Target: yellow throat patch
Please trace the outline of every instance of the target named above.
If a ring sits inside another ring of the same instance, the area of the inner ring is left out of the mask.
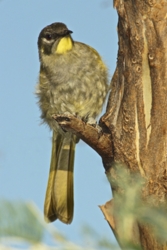
[[[56,53],[59,54],[63,54],[72,49],[73,46],[72,41],[70,37],[63,37],[59,42],[56,49]]]

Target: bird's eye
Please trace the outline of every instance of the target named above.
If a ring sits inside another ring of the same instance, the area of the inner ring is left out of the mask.
[[[52,40],[52,35],[49,33],[48,32],[45,36],[46,39],[48,40]]]

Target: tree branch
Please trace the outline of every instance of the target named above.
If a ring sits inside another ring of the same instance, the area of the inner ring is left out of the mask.
[[[107,171],[111,164],[113,158],[112,145],[111,135],[104,132],[102,128],[98,126],[94,126],[90,124],[86,123],[80,119],[72,115],[63,114],[61,115],[54,115],[52,116],[63,130],[72,132],[80,138],[91,147],[102,157],[105,169],[106,169]]]

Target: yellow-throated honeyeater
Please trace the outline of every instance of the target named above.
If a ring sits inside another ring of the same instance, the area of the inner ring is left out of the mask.
[[[57,22],[45,27],[39,34],[38,45],[40,64],[40,68],[39,81],[36,93],[39,99],[39,105],[42,113],[41,117],[49,126],[53,130],[52,151],[49,177],[45,200],[44,209],[45,218],[51,222],[58,219],[65,223],[71,223],[73,216],[73,208],[74,204],[73,197],[73,172],[75,145],[78,140],[74,134],[63,131],[52,117],[53,114],[58,114],[69,113],[77,116],[87,121],[98,116],[101,111],[108,89],[108,73],[105,65],[97,51],[86,44],[74,41],[71,36],[72,31],[69,30],[65,24]]]

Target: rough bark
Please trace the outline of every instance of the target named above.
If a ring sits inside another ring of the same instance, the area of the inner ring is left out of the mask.
[[[76,127],[67,121],[63,125],[61,119],[57,120],[66,130],[70,129],[79,136],[99,153],[102,157],[107,176],[113,189],[113,198],[119,190],[113,186],[113,180],[118,178],[113,165],[120,163],[129,173],[139,173],[145,180],[145,185],[142,191],[143,202],[147,202],[148,197],[152,194],[154,205],[159,206],[167,201],[167,1],[163,0],[115,0],[114,5],[119,15],[118,28],[119,45],[117,65],[111,84],[111,93],[108,101],[107,112],[101,119],[100,124],[103,130],[101,131],[89,125],[79,125],[80,129]],[[145,250],[163,250],[167,249],[166,243],[159,242],[153,233],[151,227],[134,220],[130,230],[128,220],[127,225],[129,232],[126,240]],[[123,249],[127,247],[124,244],[123,236],[119,229],[120,224],[119,217],[115,218],[113,210],[114,210],[113,200],[100,207]]]
[[[113,141],[114,157],[114,161],[124,163],[131,172],[138,172],[146,179],[146,184],[143,190],[143,197],[145,201],[151,194],[154,198],[154,204],[159,205],[166,202],[167,186],[167,159],[166,155],[167,149],[167,70],[167,18],[167,1],[150,1],[138,0],[118,1],[114,3],[119,15],[118,29],[119,45],[117,67],[115,75],[112,82],[112,91],[110,95],[106,119],[104,116],[102,121],[106,121],[109,126]],[[158,249],[167,249],[166,243],[159,243],[152,232],[150,227],[138,224],[138,228],[140,243],[143,249],[151,250]],[[110,168],[107,175],[112,178],[114,169]]]

